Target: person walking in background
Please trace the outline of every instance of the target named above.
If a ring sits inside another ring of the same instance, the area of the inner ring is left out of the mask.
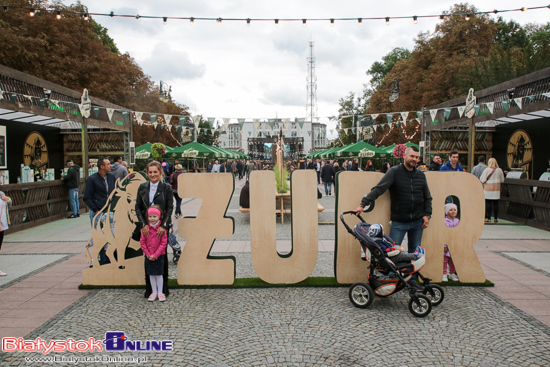
[[[212,161],[209,161],[206,167],[206,171],[207,173],[211,173],[213,168]]]
[[[9,213],[8,206],[11,206],[12,202],[11,198],[6,196],[4,192],[0,191],[0,251],[2,246],[4,235],[4,231],[8,230],[9,226]],[[0,270],[0,276],[7,276],[7,273]]]
[[[359,161],[358,159],[354,159],[351,169],[351,171],[359,171]]]
[[[161,163],[162,170],[164,174],[165,179],[169,179],[168,178],[170,174],[170,166],[168,162],[167,162],[165,158],[162,158],[162,165]]]
[[[441,165],[440,171],[458,171],[462,172],[464,171],[462,166],[460,165],[459,160],[459,155],[457,151],[451,151],[449,155],[449,161],[447,162],[442,166]]]
[[[181,206],[182,200],[180,196],[178,194],[178,177],[180,174],[186,172],[180,164],[178,164],[174,167],[175,171],[170,175],[170,177],[168,181],[171,186],[174,197],[176,202],[175,205],[175,217],[178,218],[181,216]]]
[[[251,172],[255,170],[255,165],[253,161],[248,161],[246,165],[246,181],[249,181]]]
[[[429,171],[440,171],[440,170],[442,163],[441,157],[439,155],[435,155],[432,160],[432,161],[429,166]]]
[[[237,163],[237,167],[238,177],[240,181],[243,177],[243,165],[242,160],[239,159]]]
[[[151,285],[152,292],[148,298],[150,302],[154,301],[158,298],[160,302],[164,302],[167,298],[163,292],[164,281],[163,276],[165,256],[167,243],[167,232],[159,233],[160,223],[162,216],[162,211],[158,205],[153,205],[148,210],[148,222],[147,226],[148,230],[146,235],[143,231],[140,240],[140,245],[145,257],[145,270]]]
[[[389,169],[390,168],[390,164],[388,162],[384,162],[381,167],[380,172],[385,174]]]
[[[504,181],[504,175],[502,169],[501,170],[495,158],[490,158],[488,162],[488,167],[483,172],[480,178],[480,180],[483,185],[486,206],[485,217],[485,223],[490,223],[492,213],[494,217],[494,223],[498,223],[499,205],[501,185]]]
[[[367,171],[374,172],[375,171],[373,163],[371,160],[368,160],[366,165],[365,167],[365,171]]]
[[[331,191],[333,180],[333,168],[329,161],[325,161],[325,163],[321,171],[321,179],[324,185],[326,195],[329,196],[331,195]]]
[[[210,172],[213,173],[219,173],[220,171],[220,165],[218,161],[216,160]]]
[[[320,184],[321,184],[320,176],[321,174],[321,163],[320,159],[317,159],[315,163],[315,169],[317,177],[317,183]]]
[[[484,171],[487,167],[487,165],[485,163],[485,157],[484,155],[480,155],[478,159],[478,165],[477,165],[472,169],[471,173],[477,177],[479,179]]]
[[[128,172],[128,171],[122,164],[122,157],[119,155],[115,155],[113,159],[113,163],[111,167],[111,172],[115,177],[115,178],[120,180],[122,182],[123,179],[127,176]]]
[[[69,193],[69,198],[72,210],[72,214],[68,218],[75,218],[80,217],[79,210],[79,197],[80,175],[80,167],[74,163],[70,158],[66,163],[67,167],[68,167],[67,174],[63,176],[63,180],[66,182]]]

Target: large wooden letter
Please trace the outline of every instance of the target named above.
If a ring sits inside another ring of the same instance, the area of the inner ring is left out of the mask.
[[[187,173],[178,176],[178,192],[180,197],[202,199],[202,205],[196,218],[184,218],[179,221],[179,231],[180,237],[186,237],[187,241],[179,260],[177,278],[179,284],[196,285],[233,284],[235,275],[235,257],[210,257],[209,253],[216,238],[229,238],[234,232],[234,223],[232,217],[225,217],[226,210],[229,204],[234,188],[233,174]]]
[[[447,243],[456,269],[461,282],[469,283],[476,282],[485,282],[485,277],[473,246],[480,239],[484,226],[485,201],[481,183],[474,175],[463,172],[425,172],[433,199],[433,212],[428,229],[424,231],[422,245],[426,250],[426,265],[422,271],[424,275],[439,282],[443,272],[443,245]],[[447,228],[444,222],[445,214],[444,210],[445,198],[450,195],[458,197],[460,204],[460,222],[457,227]]]
[[[299,170],[292,173],[291,183],[292,237],[292,250],[288,255],[282,256],[277,252],[276,241],[276,233],[275,176],[272,171],[252,171],[250,182],[250,209],[251,249],[252,261],[255,271],[262,280],[272,284],[290,284],[297,283],[307,278],[313,271],[317,262],[318,244],[317,205],[316,175],[313,170]]]
[[[361,247],[359,241],[349,234],[340,219],[340,213],[347,211],[355,210],[360,203],[362,196],[370,191],[382,178],[383,174],[372,172],[345,172],[337,173],[336,182],[337,201],[336,212],[336,219],[337,227],[335,253],[335,275],[338,282],[344,284],[353,283],[359,281],[366,281],[368,273],[368,263],[361,259]],[[372,224],[376,223],[384,225],[385,234],[389,234],[390,204],[389,192],[387,192],[375,201],[375,208],[372,212],[362,214],[363,219]],[[346,215],[344,218],[346,222],[352,229],[360,220],[353,215]]]

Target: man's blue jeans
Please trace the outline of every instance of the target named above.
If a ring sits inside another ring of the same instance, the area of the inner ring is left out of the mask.
[[[408,252],[413,253],[416,249],[417,245],[421,247],[422,236],[423,232],[422,226],[424,222],[422,217],[420,219],[409,222],[400,222],[392,221],[390,233],[390,237],[394,240],[396,245],[401,246],[404,237],[406,233],[408,237]]]
[[[325,194],[327,195],[331,194],[331,192],[332,182],[326,183],[328,182],[324,182]]]
[[[79,214],[79,188],[72,188],[74,189],[69,189],[69,197],[71,205],[73,215],[76,216]]]

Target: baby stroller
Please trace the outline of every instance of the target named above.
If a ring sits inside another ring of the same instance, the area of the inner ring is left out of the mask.
[[[173,264],[177,264],[181,255],[182,250],[180,245],[174,232],[173,224],[171,223],[169,227],[167,242],[171,247],[173,251]]]
[[[370,263],[370,272],[368,278],[368,283],[360,282],[353,284],[349,290],[349,299],[355,307],[366,308],[370,306],[375,295],[382,297],[387,297],[405,288],[409,291],[410,299],[408,305],[409,310],[415,317],[426,317],[431,311],[432,307],[440,304],[444,298],[444,291],[440,286],[430,284],[431,279],[423,277],[419,272],[425,264],[425,257],[421,257],[415,261],[394,264],[388,256],[380,247],[367,233],[370,226],[359,214],[360,221],[353,230],[348,226],[344,219],[344,215],[351,214],[356,215],[352,210],[341,214],[340,218],[348,232],[358,240],[364,251],[366,260]],[[408,283],[416,273],[424,283],[424,287],[417,288]],[[391,238],[384,236],[391,242]]]

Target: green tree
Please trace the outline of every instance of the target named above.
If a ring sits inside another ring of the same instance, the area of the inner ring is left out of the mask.
[[[405,48],[397,47],[390,52],[386,55],[382,57],[382,62],[377,61],[373,63],[371,67],[367,72],[368,75],[371,75],[370,83],[374,89],[378,88],[384,83],[386,75],[391,71],[398,61],[403,60],[409,59],[411,56],[411,52]]]

